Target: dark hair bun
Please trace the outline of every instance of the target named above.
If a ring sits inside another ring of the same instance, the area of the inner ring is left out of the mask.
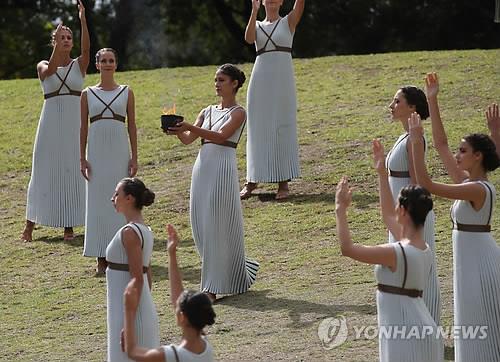
[[[484,134],[475,134],[477,133],[466,136],[464,139],[472,148],[476,152],[481,152],[483,156],[482,163],[483,167],[487,172],[496,170],[500,165],[500,161],[499,157],[497,153],[496,146],[492,139],[488,135]]]
[[[221,65],[217,70],[228,76],[233,80],[237,80],[238,81],[238,85],[236,89],[236,91],[238,91],[246,81],[246,77],[243,71],[242,72],[239,68],[232,64],[228,63]]]
[[[155,193],[150,190],[151,189],[146,188],[143,193],[142,196],[142,205],[145,206],[149,206],[154,202],[155,198]]]
[[[422,120],[428,119],[429,115],[429,111],[427,99],[425,94],[423,90],[415,86],[410,85],[400,88],[404,95],[407,102],[409,106],[415,106],[415,110],[419,115]]]
[[[141,211],[144,206],[148,206],[153,203],[155,198],[155,194],[149,189],[145,185],[140,179],[134,177],[128,178],[121,179],[120,184],[122,184],[124,193],[127,195],[132,195],[135,200],[135,207]]]
[[[213,309],[212,304],[208,296],[204,293],[192,291],[184,291],[179,298],[179,308],[186,316],[191,326],[198,330],[202,330],[205,326],[214,324],[216,315]]]
[[[427,215],[433,207],[433,201],[430,193],[424,188],[420,186],[416,185],[407,185],[401,189],[399,194],[398,201],[400,206],[404,208],[408,211],[413,222],[416,227],[420,227],[424,225]]]

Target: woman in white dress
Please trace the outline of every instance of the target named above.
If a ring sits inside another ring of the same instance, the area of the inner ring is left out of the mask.
[[[182,339],[179,345],[171,345],[153,349],[144,348],[136,343],[135,327],[136,311],[139,300],[139,294],[138,289],[134,287],[134,281],[130,282],[125,291],[124,300],[125,307],[124,348],[130,358],[137,361],[150,362],[213,362],[213,349],[204,334],[204,327],[214,324],[216,315],[212,307],[212,303],[206,294],[198,292],[183,290],[181,274],[178,267],[176,253],[179,240],[173,225],[167,225],[168,236],[169,268],[170,294],[171,302],[175,312],[177,324],[182,330]]]
[[[78,2],[79,16],[81,24],[81,55],[75,59],[71,58],[70,53],[73,47],[73,35],[71,29],[60,24],[52,35],[53,50],[49,61],[42,61],[36,66],[44,95],[44,101],[34,145],[31,176],[27,193],[26,226],[20,238],[25,241],[32,241],[32,233],[36,223],[53,227],[64,227],[64,240],[73,240],[73,226],[84,225],[85,201],[85,185],[79,174],[78,166],[79,152],[77,143],[79,126],[80,103],[79,98],[89,61],[90,43],[84,8],[80,0]]]
[[[489,136],[482,134],[471,134],[462,139],[455,157],[448,146],[447,137],[440,117],[437,98],[439,84],[436,73],[427,75],[426,80],[427,94],[429,101],[434,145],[454,184],[450,185],[432,181],[427,172],[423,158],[423,144],[422,140],[423,130],[418,114],[412,114],[410,121],[410,139],[413,150],[413,159],[418,183],[425,187],[432,193],[438,196],[455,200],[451,212],[453,227],[452,235],[453,245],[454,296],[454,325],[461,329],[455,339],[455,361],[500,361],[500,249],[490,232],[491,228],[490,223],[496,195],[495,187],[487,179],[487,173],[499,167],[500,163],[495,144]],[[466,335],[468,329],[478,328],[478,326],[487,326],[486,337],[480,333],[483,338],[471,338]]]
[[[286,199],[289,194],[288,181],[300,176],[297,131],[297,111],[295,81],[291,54],[294,33],[304,11],[305,0],[295,0],[294,6],[290,13],[283,18],[278,14],[283,0],[262,0],[266,13],[265,21],[257,21],[257,15],[261,4],[261,0],[252,0],[252,11],[245,33],[245,41],[250,44],[255,43],[257,54],[248,89],[247,97],[248,119],[247,144],[247,182],[239,194],[242,199],[250,197],[259,182],[278,183],[278,190],[275,198],[279,200]]]
[[[428,105],[425,94],[422,90],[414,86],[405,86],[398,90],[389,106],[392,119],[400,122],[405,132],[399,137],[394,145],[387,155],[386,160],[386,166],[389,176],[389,182],[394,201],[396,200],[401,189],[410,184],[416,184],[416,179],[414,169],[412,164],[411,149],[408,139],[408,119],[412,112],[417,112],[422,119],[426,119],[429,115]],[[427,216],[424,227],[424,239],[431,249],[434,254],[431,272],[428,277],[428,281],[424,289],[423,299],[435,321],[439,326],[440,320],[441,308],[439,280],[437,274],[437,266],[435,254],[435,215],[432,209]],[[389,242],[395,242],[396,240],[393,235],[389,231]]]
[[[171,129],[167,133],[175,134],[186,145],[201,137],[201,147],[193,168],[190,198],[190,214],[193,237],[202,261],[201,290],[215,300],[217,294],[236,294],[246,292],[254,282],[259,264],[245,258],[243,220],[239,194],[236,148],[246,121],[246,112],[236,101],[236,93],[245,81],[245,74],[232,64],[225,64],[218,68],[215,77],[215,89],[222,102],[217,105],[210,105],[200,112],[194,124],[181,122],[175,130]]]
[[[432,208],[432,200],[428,191],[419,186],[409,185],[401,188],[395,209],[384,161],[384,154],[382,146],[376,139],[373,144],[374,161],[379,177],[379,186],[380,204],[383,220],[398,242],[374,246],[366,246],[353,243],[351,237],[347,220],[347,209],[351,202],[352,196],[346,177],[342,179],[337,187],[336,202],[337,233],[340,241],[342,255],[370,264],[376,264],[375,275],[378,283],[377,304],[379,335],[379,361],[443,361],[443,341],[438,333],[437,325],[427,309],[422,296],[431,268],[433,257],[432,251],[423,238],[424,223],[428,213]]]
[[[150,266],[153,249],[154,237],[149,227],[144,224],[141,209],[154,203],[155,194],[146,187],[143,182],[136,178],[125,178],[117,184],[112,200],[115,210],[124,215],[127,222],[116,234],[106,249],[106,259],[108,266],[106,271],[107,287],[107,338],[108,346],[107,361],[112,362],[131,361],[122,349],[121,344],[121,332],[124,326],[124,316],[123,295],[128,283],[137,290],[137,302],[134,308],[137,344],[150,348],[156,348],[160,347],[158,318],[151,294],[152,283]]]
[[[117,54],[112,48],[103,48],[96,53],[96,67],[100,73],[100,82],[96,85],[83,90],[81,98],[80,159],[80,169],[87,182],[85,237],[83,256],[97,257],[97,274],[103,274],[106,269],[105,257],[106,247],[115,234],[125,223],[124,217],[114,211],[112,204],[108,201],[118,181],[127,176],[134,177],[137,171],[137,135],[135,119],[135,107],[134,94],[128,86],[115,83],[114,75],[117,67]]]

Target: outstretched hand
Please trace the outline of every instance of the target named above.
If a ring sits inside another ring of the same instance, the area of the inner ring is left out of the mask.
[[[485,113],[486,118],[488,127],[490,131],[490,133],[494,134],[495,133],[500,132],[500,115],[499,108],[498,104],[494,103],[490,105]]]
[[[348,181],[347,176],[343,176],[339,182],[336,188],[336,196],[335,201],[337,209],[338,208],[347,208],[350,204],[352,200],[352,191],[349,185]]]
[[[384,172],[386,171],[385,164],[385,158],[383,145],[381,143],[379,139],[374,139],[372,142],[373,159],[374,163],[374,167],[378,173]]]
[[[179,242],[179,240],[177,232],[173,225],[169,224],[167,226],[168,239],[167,246],[167,250],[170,254],[175,253]]]
[[[78,0],[78,5],[79,17],[80,21],[84,21],[86,19],[85,16],[85,8],[81,0]]]
[[[422,125],[420,116],[417,112],[413,112],[408,120],[409,128],[409,133],[410,139],[411,141],[424,139],[423,138],[424,132]]]
[[[437,73],[433,72],[431,73],[427,73],[426,77],[425,78],[425,86],[426,94],[428,98],[435,97],[438,95],[439,89],[439,81]]]

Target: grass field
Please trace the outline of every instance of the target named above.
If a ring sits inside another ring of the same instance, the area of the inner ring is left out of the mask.
[[[493,101],[500,102],[500,50],[474,50],[468,51],[424,52],[300,59],[294,61],[298,96],[298,122],[302,178],[290,184],[293,196],[285,202],[273,202],[274,185],[263,185],[258,195],[242,202],[245,222],[246,253],[261,263],[257,282],[248,293],[224,299],[215,305],[218,321],[208,332],[218,361],[271,360],[278,361],[372,361],[378,358],[377,339],[355,339],[354,327],[376,326],[375,285],[372,267],[341,257],[335,234],[334,185],[346,173],[356,188],[349,221],[356,241],[369,244],[386,242],[386,232],[379,216],[375,173],[371,166],[370,143],[373,138],[381,138],[387,150],[402,132],[400,125],[388,122],[388,105],[398,87],[407,84],[423,85],[423,77],[427,71],[439,71],[441,82],[440,100],[442,115],[452,148],[457,145],[462,135],[472,131],[487,132],[483,109]],[[82,257],[83,228],[76,228],[77,238],[69,243],[62,240],[62,231],[38,226],[34,232],[34,243],[24,243],[17,241],[24,225],[26,192],[30,172],[32,147],[42,102],[40,86],[36,79],[0,81],[0,277],[0,361],[104,361],[106,357],[106,279],[93,276],[94,260]],[[202,107],[217,102],[213,87],[214,66],[117,73],[118,82],[131,85],[135,93],[139,141],[139,175],[157,195],[157,201],[145,211],[145,217],[156,235],[153,262],[153,294],[160,317],[162,343],[179,342],[179,334],[169,302],[166,248],[164,225],[171,222],[178,227],[183,240],[178,254],[186,286],[197,289],[200,277],[200,262],[191,237],[188,206],[191,168],[199,148],[198,142],[186,147],[160,131],[159,120],[162,104],[175,100],[178,111],[192,121]],[[452,297],[452,253],[449,214],[450,200],[436,199],[436,245],[443,306],[442,324],[449,327],[453,324]],[[333,349],[323,349],[317,333],[319,324],[325,317],[346,317],[349,333],[347,342]],[[429,155],[429,169],[435,178],[449,180],[432,149]],[[238,151],[240,178],[243,185],[245,172],[245,141],[244,137]],[[492,222],[495,236],[499,238],[500,214],[496,211]],[[452,340],[446,340],[446,358],[453,360]],[[239,100],[245,104],[246,86],[240,91]],[[95,84],[97,76],[87,76],[86,85]],[[491,175],[491,180],[498,186],[499,171]],[[251,63],[241,66],[250,75]]]

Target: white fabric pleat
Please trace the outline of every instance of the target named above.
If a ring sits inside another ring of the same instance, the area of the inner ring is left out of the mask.
[[[453,244],[454,294],[454,326],[474,327],[479,326],[487,326],[486,338],[455,338],[455,361],[459,362],[478,361],[500,361],[500,249],[490,233],[484,232],[466,232],[453,230],[452,234]],[[456,223],[485,225],[490,223],[490,211],[496,198],[494,186],[490,183],[486,183],[494,193],[490,200],[490,191],[485,186],[487,194],[484,205],[479,211],[475,211],[469,202],[461,200],[455,202],[452,208],[452,218]]]
[[[109,362],[133,361],[127,357],[126,353],[122,352],[120,345],[120,334],[123,327],[123,316],[124,312],[123,301],[123,294],[125,289],[131,278],[130,272],[126,271],[113,270],[108,268],[106,271],[107,291],[107,334],[108,352],[107,357]],[[139,346],[147,348],[160,348],[159,329],[159,324],[155,305],[152,298],[147,279],[147,274],[143,274],[144,282],[142,290],[136,318],[136,341]],[[128,264],[128,258],[121,239],[122,228],[120,228],[106,250],[106,260],[112,262],[122,264]],[[141,240],[141,233],[144,238],[143,255],[142,259],[144,267],[150,265],[154,239],[150,229],[146,226],[141,224],[134,224],[137,226],[131,226]],[[140,227],[140,233],[136,227]],[[128,224],[123,227],[132,225]]]
[[[297,130],[297,108],[295,80],[291,54],[283,52],[268,52],[257,57],[252,71],[247,94],[248,121],[247,142],[247,182],[276,182],[289,180],[300,177]],[[289,31],[288,22],[286,17],[281,20],[272,38],[281,46],[292,46],[293,36]],[[260,49],[268,39],[258,27],[256,45]],[[269,34],[272,30],[273,24],[261,24]]]
[[[239,185],[236,155],[236,149],[230,147],[209,143],[202,145],[197,158],[193,167],[190,200],[190,214],[193,237],[202,261],[201,290],[217,294],[236,294],[246,292],[254,282],[259,266],[257,262],[246,259],[244,245],[243,217],[239,195]],[[203,128],[217,130],[223,127],[230,119],[230,112],[211,106],[206,109]],[[237,142],[242,131],[243,125],[227,140]]]
[[[91,168],[90,179],[87,183],[86,214],[86,221],[84,247],[83,255],[94,257],[104,257],[107,246],[115,234],[125,223],[125,218],[115,210],[111,200],[117,183],[123,178],[128,176],[128,164],[130,157],[128,135],[125,123],[111,119],[100,119],[90,124],[89,129],[87,153],[87,159]],[[129,91],[125,90],[111,106],[114,111],[121,115],[126,115],[126,108]],[[100,112],[105,106],[88,91],[89,115],[92,116]],[[119,91],[121,87],[117,90],[107,92],[94,90],[104,101],[110,102]]]
[[[437,263],[435,253],[435,214],[432,209],[426,218],[424,226],[424,239],[432,250],[434,255],[430,273],[428,277],[428,281],[424,289],[423,296],[424,301],[430,313],[438,325],[440,324],[441,306],[440,288],[437,269]],[[389,152],[386,159],[386,167],[391,170],[409,172],[409,166],[407,148],[408,133],[405,133],[398,138],[393,147]],[[389,176],[389,182],[394,201],[396,204],[400,190],[404,187],[410,184],[411,178],[393,177]],[[389,242],[394,243],[396,241],[393,235],[389,231]]]
[[[80,97],[69,95],[67,88],[63,87],[61,91],[62,95],[49,98],[44,101],[34,144],[31,175],[27,193],[27,201],[26,218],[34,223],[55,227],[70,227],[84,224],[85,204],[85,183],[80,171],[79,163]],[[83,81],[77,60],[75,60],[65,83],[73,90],[82,90]],[[53,74],[40,83],[45,95],[58,89],[61,83],[57,75]],[[63,67],[59,67],[57,72],[63,79],[70,65]]]

